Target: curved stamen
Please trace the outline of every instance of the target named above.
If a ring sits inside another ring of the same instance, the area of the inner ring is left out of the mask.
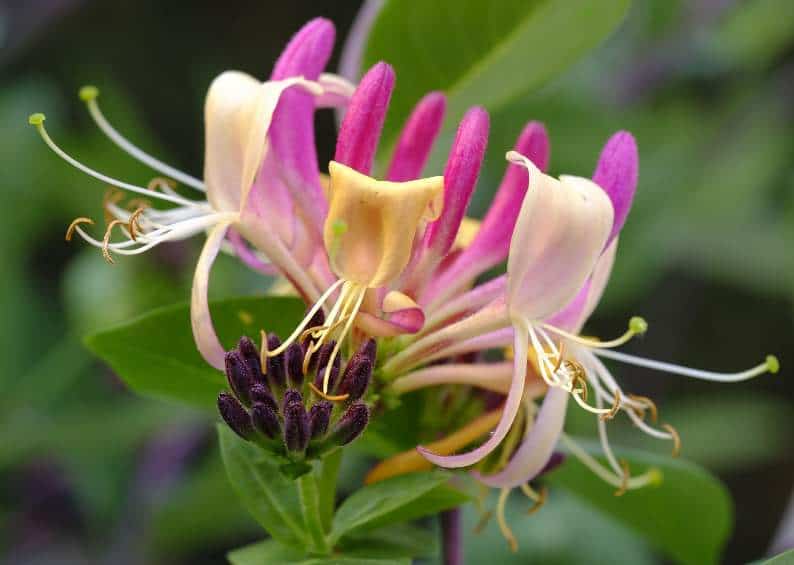
[[[109,252],[110,239],[112,232],[113,228],[118,225],[124,226],[127,223],[117,219],[110,222],[107,226],[102,244],[102,254],[106,261],[110,264],[114,264],[115,262]]]
[[[142,187],[118,180],[98,172],[81,163],[69,155],[64,151],[51,139],[44,126],[45,115],[40,114],[34,114],[29,117],[29,123],[35,126],[40,135],[49,148],[68,163],[79,170],[103,182],[122,189],[185,206],[194,206],[202,204],[182,197],[155,192]]]
[[[312,382],[308,382],[309,386],[312,391],[316,394],[324,399],[334,402],[338,402],[346,400],[349,396],[349,394],[335,395],[330,395],[317,388]]]
[[[607,341],[603,341],[596,339],[585,338],[571,333],[546,323],[541,324],[544,329],[561,336],[581,345],[591,348],[612,348],[620,346],[626,343],[635,336],[644,334],[647,330],[647,323],[643,318],[634,316],[630,319],[627,331],[622,335],[617,338]]]
[[[143,151],[124,137],[114,128],[109,123],[100,109],[96,99],[99,95],[99,90],[93,86],[83,86],[79,92],[79,96],[86,104],[89,112],[96,124],[107,137],[119,147],[137,160],[155,170],[197,190],[205,191],[206,187],[202,181],[175,168],[166,164]]]
[[[93,219],[86,217],[78,217],[70,223],[67,229],[65,236],[65,241],[69,242],[72,238],[75,231],[78,225],[81,224],[94,225],[95,223]]]
[[[764,362],[748,370],[735,373],[723,373],[701,370],[639,357],[618,352],[598,349],[594,351],[597,355],[625,363],[633,365],[704,380],[719,382],[738,382],[750,379],[768,372],[774,374],[779,371],[779,363],[776,357],[772,355],[767,356]]]
[[[548,490],[544,485],[541,489],[539,493],[534,491],[527,483],[520,485],[522,491],[529,499],[533,501],[533,506],[528,509],[527,514],[530,515],[534,514],[544,506],[548,496]]]
[[[674,445],[672,452],[672,456],[677,458],[680,453],[681,447],[681,442],[679,434],[673,426],[665,423],[660,426],[669,432],[673,439]]]
[[[511,490],[512,489],[506,488],[501,489],[497,505],[497,521],[501,532],[507,541],[512,552],[516,553],[518,549],[517,541],[512,531],[508,525],[505,516],[506,501]]]

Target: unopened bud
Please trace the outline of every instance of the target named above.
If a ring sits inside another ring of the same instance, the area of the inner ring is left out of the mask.
[[[359,400],[365,393],[372,375],[372,364],[369,358],[363,352],[358,352],[349,360],[346,367],[336,394],[349,394],[349,400]]]
[[[256,382],[265,382],[264,375],[262,374],[262,370],[260,358],[260,352],[252,340],[246,336],[240,338],[237,347],[241,356],[248,366],[250,370],[252,379]]]
[[[282,401],[282,406],[285,407],[289,404],[293,402],[301,403],[302,405],[303,399],[301,393],[295,389],[288,389],[284,394]]]
[[[312,405],[309,412],[309,434],[311,439],[316,439],[322,437],[327,431],[333,407],[332,403],[326,400],[321,400]]]
[[[223,419],[226,423],[236,434],[245,439],[250,439],[254,432],[251,419],[248,413],[239,401],[231,395],[222,392],[219,395],[217,403],[220,414]]]
[[[281,432],[281,427],[275,410],[264,403],[254,403],[251,412],[251,419],[256,430],[270,439],[275,439]]]
[[[346,445],[353,441],[363,432],[367,425],[369,420],[369,410],[365,403],[357,402],[350,406],[346,412],[338,422],[331,433],[331,440],[336,444],[340,446]]]
[[[286,373],[283,353],[267,358],[267,376],[271,383],[277,386],[282,387],[286,386]],[[281,345],[281,341],[279,337],[273,333],[267,335],[267,344],[268,350],[273,350],[277,348]]]
[[[233,350],[225,353],[225,371],[229,385],[237,398],[246,406],[250,405],[250,401],[249,390],[253,382],[250,370],[248,365],[243,359],[239,351]]]
[[[303,383],[304,376],[303,371],[304,348],[298,343],[292,343],[284,353],[285,357],[285,363],[287,375],[291,386],[300,387]]]
[[[325,390],[324,388],[325,372],[332,352],[336,345],[336,341],[331,340],[319,349],[316,358],[316,374],[314,382],[315,387],[321,390]],[[330,372],[328,380],[328,391],[333,390],[338,378],[341,362],[338,354],[334,359]]]
[[[261,403],[269,407],[276,412],[278,412],[278,405],[270,390],[269,390],[267,386],[261,383],[256,383],[250,387],[250,398],[253,403]]]
[[[375,365],[377,353],[377,344],[374,339],[370,338],[361,345],[358,351],[358,353],[368,358],[373,366]]]
[[[292,452],[302,452],[306,447],[309,437],[309,427],[308,416],[301,402],[291,402],[285,406],[283,411],[284,423],[284,438],[287,449]]]
[[[311,328],[318,327],[323,325],[325,321],[325,316],[323,310],[319,309],[312,317],[307,324],[305,328]],[[302,344],[306,350],[308,345],[314,341],[310,336],[304,339]]]

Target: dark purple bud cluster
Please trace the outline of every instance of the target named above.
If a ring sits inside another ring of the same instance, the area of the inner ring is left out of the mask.
[[[278,355],[267,357],[264,367],[257,347],[249,337],[242,337],[234,349],[225,354],[225,371],[231,392],[221,392],[218,398],[218,407],[222,418],[230,428],[242,438],[252,441],[273,452],[297,460],[316,457],[338,446],[346,445],[361,435],[369,421],[369,407],[362,401],[372,376],[376,355],[375,340],[368,340],[351,357],[343,369],[338,354],[331,368],[327,394],[334,402],[321,397],[311,389],[303,371],[305,351],[310,342],[293,343]],[[308,369],[313,376],[311,381],[318,390],[323,390],[323,378],[335,343],[331,342],[321,347],[313,357]],[[267,336],[268,350],[273,351],[281,345],[281,340],[273,333]]]

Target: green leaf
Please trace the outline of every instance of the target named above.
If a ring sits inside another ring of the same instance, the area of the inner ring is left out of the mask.
[[[615,450],[618,457],[628,462],[634,476],[652,467],[659,469],[664,476],[660,486],[650,486],[629,492],[619,497],[614,496],[615,489],[598,478],[574,457],[569,457],[566,463],[548,475],[547,482],[561,486],[640,534],[681,563],[696,565],[716,563],[732,528],[732,504],[726,489],[718,480],[703,468],[690,462],[640,451]],[[591,453],[600,453],[599,449],[592,445]]]
[[[342,503],[334,518],[331,538],[333,542],[352,531],[377,528],[391,523],[408,521],[452,507],[457,506],[469,499],[465,494],[447,485],[452,475],[441,471],[407,474],[361,488]]]
[[[218,425],[218,431],[222,458],[230,481],[235,491],[245,507],[273,538],[285,545],[301,548],[306,547],[308,539],[300,509],[299,493],[296,484],[285,477],[279,469],[281,461],[272,459],[265,452],[254,445],[241,439],[225,426]]]
[[[598,2],[583,0],[505,0],[497,3],[478,0],[455,0],[413,3],[407,10],[403,1],[391,0],[386,3],[375,21],[364,50],[363,63],[365,69],[382,59],[395,66],[398,81],[392,99],[381,148],[385,149],[392,143],[414,104],[430,90],[443,90],[448,96],[448,118],[444,130],[448,136],[455,131],[458,120],[469,107],[479,104],[493,111],[544,83],[568,67],[607,37],[623,19],[631,0],[605,0]]]
[[[189,305],[183,304],[154,310],[131,321],[88,336],[84,341],[90,350],[107,362],[132,389],[139,393],[207,408],[214,408],[219,391],[225,387],[223,375],[205,362],[196,349],[191,330]],[[241,335],[247,335],[258,341],[260,327],[281,334],[290,331],[300,318],[304,309],[303,303],[297,299],[267,296],[229,299],[210,303],[216,332],[225,347],[231,348]]]
[[[354,532],[340,542],[339,546],[345,555],[367,557],[389,558],[400,557],[430,557],[436,555],[438,551],[438,535],[434,532],[413,525],[402,523],[358,535]]]
[[[307,556],[302,552],[286,547],[272,540],[266,540],[233,551],[228,554],[228,560],[233,565],[295,564],[302,565],[410,565],[410,558],[372,558],[338,555],[327,557],[313,557]]]
[[[767,560],[755,562],[761,565],[789,565],[794,564],[794,549],[783,552]]]

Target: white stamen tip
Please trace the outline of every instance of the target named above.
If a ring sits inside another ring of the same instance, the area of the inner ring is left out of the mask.
[[[28,121],[29,125],[38,126],[42,125],[46,118],[45,114],[41,113],[34,113],[29,116]]]
[[[78,93],[79,98],[85,102],[88,102],[96,99],[99,95],[99,89],[92,85],[88,85],[81,87]]]

